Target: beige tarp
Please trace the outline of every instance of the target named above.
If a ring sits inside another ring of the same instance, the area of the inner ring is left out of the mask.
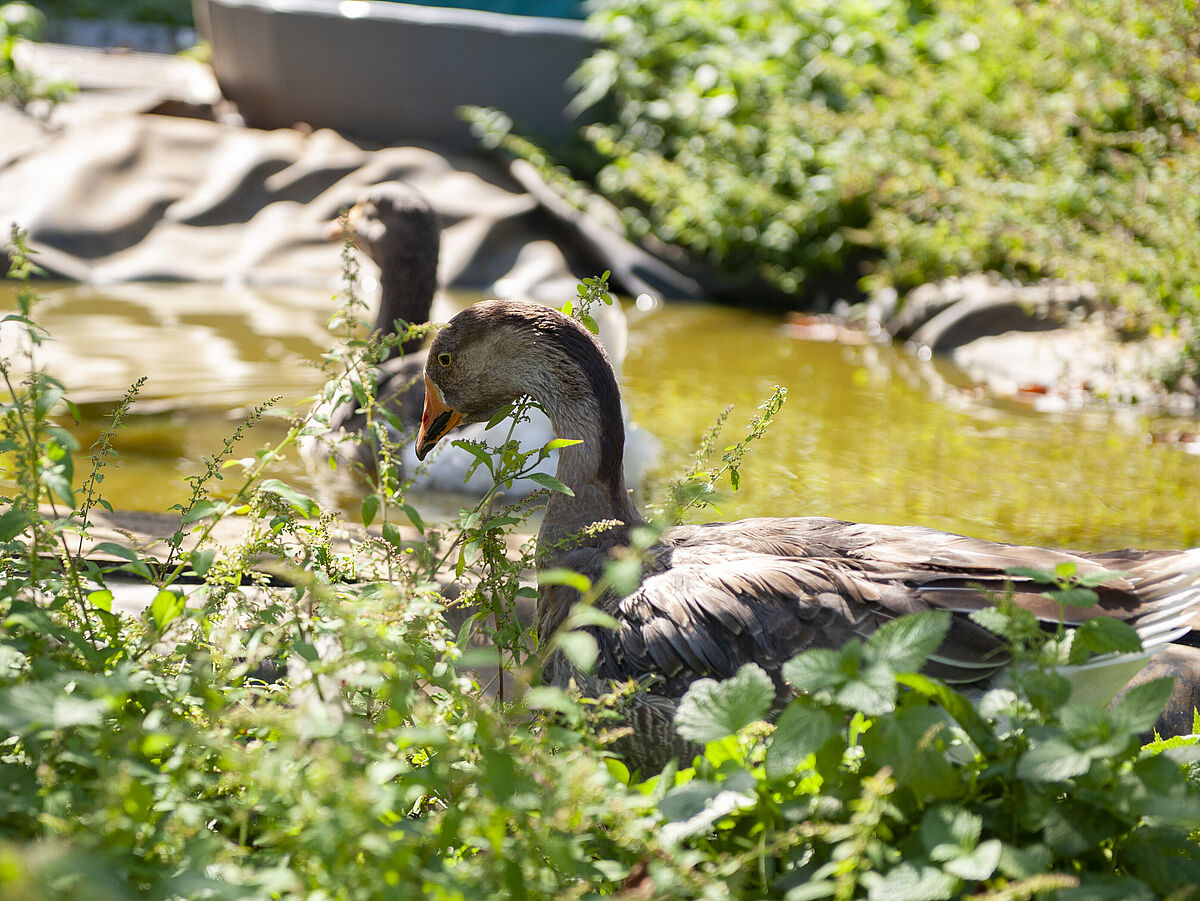
[[[417,146],[375,148],[328,130],[310,131],[303,127],[261,130],[204,118],[147,113],[156,109],[210,114],[220,98],[203,90],[204,68],[187,60],[143,54],[116,56],[39,44],[35,61],[45,69],[62,63],[86,89],[43,121],[0,104],[0,222],[26,229],[42,266],[58,277],[102,283],[157,279],[256,284],[335,284],[340,270],[339,247],[322,239],[325,225],[372,183],[393,179],[408,180],[428,196],[444,224],[440,279],[442,286],[547,300],[570,298],[578,279],[611,267],[615,283],[626,292],[686,296],[695,292],[695,286],[600,223],[566,208],[528,171],[483,154],[439,152],[437,148]]]

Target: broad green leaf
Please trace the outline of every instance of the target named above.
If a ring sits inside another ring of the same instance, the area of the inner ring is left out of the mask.
[[[530,474],[529,478],[533,481],[553,491],[569,496],[574,496],[573,490],[556,478],[545,473],[536,472]]]
[[[113,598],[113,594],[109,589],[91,591],[87,596],[88,601],[95,607],[107,611],[111,611]]]
[[[552,568],[537,572],[538,586],[560,585],[573,588],[583,594],[591,590],[592,586],[591,580],[579,573],[569,569],[561,568]]]
[[[1077,750],[1061,735],[1051,734],[1037,740],[1019,759],[1017,766],[1017,776],[1036,782],[1062,782],[1087,772],[1091,762],[1090,756]]]
[[[277,479],[267,479],[258,485],[259,491],[278,496],[303,515],[310,518],[319,515],[320,509],[316,501],[298,491],[291,486]]]
[[[26,511],[15,509],[9,509],[0,516],[0,541],[9,541],[22,532],[30,522],[30,516]]]
[[[403,547],[403,537],[398,527],[392,522],[385,522],[381,528],[382,538],[394,547],[399,548]]]
[[[812,692],[838,684],[846,678],[846,674],[842,668],[842,655],[846,649],[841,652],[831,649],[818,648],[801,652],[782,666],[782,674],[786,681],[799,691]]]
[[[584,672],[590,673],[594,670],[599,653],[598,646],[594,637],[585,631],[577,630],[565,631],[561,630],[554,635],[553,646],[559,649],[575,667]]]
[[[922,861],[901,863],[882,876],[875,872],[863,873],[862,882],[868,888],[868,901],[942,901],[958,897],[958,879]]]
[[[1174,689],[1174,680],[1170,677],[1162,677],[1144,683],[1131,688],[1114,703],[1110,711],[1111,719],[1122,728],[1131,733],[1142,733],[1153,727],[1171,696]]]
[[[998,866],[1003,874],[1012,879],[1025,879],[1048,870],[1053,858],[1052,852],[1043,844],[1033,844],[1022,848],[1006,843],[1002,845]]]
[[[801,699],[797,699],[787,706],[778,719],[766,750],[765,766],[768,779],[777,780],[793,774],[807,757],[817,751],[823,744],[841,731],[841,723],[829,710],[813,706]]]
[[[165,630],[167,626],[181,615],[185,608],[184,598],[176,592],[164,589],[159,591],[150,604],[149,611],[154,622],[160,632]]]
[[[187,524],[224,513],[228,506],[226,502],[217,502],[209,500],[200,500],[182,516],[182,524]]]
[[[775,696],[775,687],[767,673],[755,664],[744,664],[732,678],[718,682],[712,679],[700,679],[693,683],[679,704],[675,718],[676,729],[683,738],[702,743],[715,741],[734,734],[751,723],[766,718]]]
[[[551,711],[563,714],[573,721],[578,720],[582,716],[582,711],[578,703],[568,695],[565,691],[558,687],[545,685],[531,688],[525,696],[525,703],[529,709]]]
[[[380,504],[380,496],[376,493],[372,493],[364,496],[361,503],[361,519],[364,526],[370,526],[374,519],[378,511]]]
[[[950,628],[951,616],[950,611],[934,610],[905,616],[881,626],[866,639],[863,656],[887,664],[895,672],[918,672],[941,643]]]
[[[1038,569],[1018,566],[1005,569],[1006,574],[1017,578],[1030,580],[1039,584],[1050,586],[1054,586],[1058,584],[1058,577],[1054,572]]]
[[[941,803],[927,810],[921,820],[919,831],[921,840],[933,861],[946,861],[974,849],[980,840],[983,822],[981,816],[953,804]]]
[[[877,663],[863,666],[859,672],[846,680],[834,689],[833,698],[835,702],[848,709],[859,711],[868,716],[874,716],[894,710],[898,690],[894,672],[890,667]]]
[[[132,549],[118,544],[114,542],[105,541],[95,544],[92,550],[94,554],[110,554],[119,558],[133,562],[142,560],[139,553]]]
[[[565,628],[574,629],[589,626],[594,626],[611,630],[616,630],[620,628],[619,620],[588,603],[581,603],[574,604],[565,623]]]
[[[424,534],[426,529],[424,522],[416,508],[409,504],[403,502],[398,505],[403,512],[420,534]]]
[[[301,640],[293,642],[292,649],[299,656],[308,663],[318,662],[320,658],[319,653],[314,645],[310,642]]]
[[[627,596],[637,589],[641,581],[642,573],[642,561],[633,555],[611,561],[605,568],[605,573],[614,591],[621,596]]]
[[[208,548],[206,549],[189,551],[188,558],[194,572],[200,577],[204,577],[210,569],[217,552],[215,548]]]
[[[1135,629],[1128,623],[1113,617],[1097,617],[1083,623],[1076,628],[1067,661],[1072,664],[1082,664],[1095,655],[1111,653],[1136,653],[1142,650],[1142,643]]]
[[[1078,569],[1078,565],[1072,561],[1065,561],[1055,566],[1055,573],[1057,577],[1065,581],[1069,581],[1073,579]]]
[[[950,725],[945,712],[934,706],[920,704],[905,707],[888,715],[878,717],[863,737],[862,744],[871,772],[885,766],[892,768],[898,782],[920,800],[956,797],[965,790],[963,771],[950,760],[944,748]]]
[[[991,878],[998,866],[1002,849],[1001,841],[993,838],[982,842],[970,852],[946,861],[942,866],[945,871],[967,881],[980,881]]]
[[[1098,602],[1098,594],[1090,588],[1076,586],[1048,593],[1053,599],[1068,606],[1085,608],[1093,606]]]

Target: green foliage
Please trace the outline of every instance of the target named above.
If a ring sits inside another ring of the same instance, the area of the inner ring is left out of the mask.
[[[19,41],[35,41],[40,39],[46,24],[45,16],[33,5],[23,2],[14,2],[0,5],[0,101],[9,102],[21,110],[35,100],[44,100],[54,103],[63,100],[75,88],[65,83],[42,83],[28,72],[17,66],[14,56]]]
[[[681,728],[709,745],[693,768],[674,774],[662,797],[663,833],[711,879],[722,881],[735,897],[947,899],[962,897],[1200,897],[1200,864],[1194,837],[1200,826],[1200,783],[1184,774],[1200,754],[1195,738],[1141,747],[1136,735],[1153,724],[1172,687],[1165,679],[1135,688],[1109,710],[1071,702],[1033,703],[1042,675],[1036,670],[1014,674],[1012,687],[989,691],[976,703],[917,670],[946,634],[947,613],[908,616],[838,650],[815,649],[799,654],[783,668],[787,681],[801,692],[779,715],[774,730],[747,724],[770,707],[771,687],[759,670],[745,668],[729,681],[695,683],[681,706]]]
[[[905,288],[950,275],[990,269],[1021,279],[1058,277],[1091,282],[1138,314],[1159,319],[1200,314],[1200,208],[1193,186],[1200,176],[1200,31],[1195,1],[1060,0],[1034,4],[1000,0],[823,0],[803,3],[673,0],[603,0],[590,18],[607,42],[578,72],[579,107],[593,105],[597,123],[584,130],[592,158],[573,148],[548,151],[508,137],[504,117],[476,117],[489,139],[552,170],[556,161],[621,206],[629,232],[679,245],[742,283],[741,296],[753,300],[757,277],[792,295],[861,286]]]
[[[141,385],[135,383],[90,452],[90,471],[77,489],[72,446],[55,420],[73,409],[57,381],[40,371],[31,262],[21,233],[13,232],[12,275],[26,281],[17,309],[1,326],[20,331],[21,357],[2,360],[6,387],[0,462],[14,487],[0,517],[0,894],[19,899],[437,899],[643,897],[668,899],[866,897],[1196,897],[1200,794],[1194,739],[1138,744],[1166,698],[1162,682],[1142,686],[1108,711],[1051,697],[1044,670],[1032,667],[976,704],[917,671],[948,627],[942,613],[902,619],[840,650],[812,650],[789,661],[784,674],[802,692],[767,726],[776,686],[753,664],[725,682],[699,681],[681,704],[679,729],[707,747],[695,764],[631,786],[621,763],[606,759],[588,725],[632,687],[597,701],[529,683],[538,659],[511,613],[532,556],[505,554],[504,541],[526,511],[495,507],[493,492],[454,525],[427,524],[403,499],[402,485],[381,476],[361,510],[373,533],[340,550],[331,537],[340,525],[315,501],[270,474],[281,450],[311,427],[299,417],[282,444],[234,460],[240,429],[208,460],[161,560],[123,543],[101,542],[82,552],[113,453],[112,436]],[[497,700],[477,685],[462,649],[472,628],[487,628],[517,695]],[[597,649],[586,629],[613,627],[612,620],[583,603],[572,612],[554,644],[586,670]],[[376,344],[350,330],[331,374],[332,393],[358,378],[367,408],[375,402],[364,357]],[[525,451],[506,443],[477,456],[501,485],[561,445]],[[448,569],[482,613],[452,636],[435,578]],[[572,572],[543,572],[540,578],[589,592],[636,583],[638,545],[593,586]],[[249,528],[237,547],[214,544],[214,526],[237,511]],[[572,308],[581,315],[607,294],[603,278],[586,282]],[[145,612],[123,612],[118,601],[132,582],[148,589]],[[1051,590],[1070,589],[1074,574],[1056,572]],[[240,465],[240,483],[220,485]],[[401,535],[401,515],[419,530]]]

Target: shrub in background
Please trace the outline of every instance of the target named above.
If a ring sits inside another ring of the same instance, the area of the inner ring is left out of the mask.
[[[817,299],[823,293],[894,286],[901,291],[944,276],[987,270],[1022,279],[1056,277],[1089,281],[1142,317],[1161,323],[1200,315],[1200,194],[1200,19],[1195,0],[1054,0],[1042,4],[1002,0],[822,0],[778,3],[765,0],[599,0],[591,18],[606,42],[580,69],[578,104],[600,120],[582,131],[589,152],[548,147],[545,166],[557,161],[619,205],[630,234],[679,245],[742,285],[734,290],[746,303],[770,299],[753,286],[758,278],[780,290],[789,306]],[[501,117],[477,120],[493,141],[502,141],[510,123]],[[528,144],[509,140],[510,149],[535,155]]]

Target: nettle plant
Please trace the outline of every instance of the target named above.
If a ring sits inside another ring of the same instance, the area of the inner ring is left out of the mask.
[[[517,599],[530,595],[528,552],[513,555],[509,536],[524,523],[525,508],[502,506],[495,493],[556,448],[469,447],[499,486],[452,524],[431,525],[405,503],[402,484],[385,471],[368,489],[355,528],[270,472],[273,464],[313,424],[298,416],[280,443],[234,458],[247,422],[208,459],[160,556],[115,542],[88,545],[91,514],[102,508],[105,468],[117,464],[111,440],[142,385],[133,385],[77,473],[77,443],[56,420],[73,414],[62,384],[38,368],[33,265],[21,233],[13,231],[10,254],[23,291],[1,327],[21,331],[22,355],[1,363],[6,386],[0,454],[5,482],[0,537],[0,896],[23,899],[585,898],[607,896],[674,898],[1135,898],[1196,896],[1200,799],[1191,740],[1140,744],[1165,698],[1166,685],[1150,682],[1107,711],[1076,702],[1040,645],[1066,648],[1063,636],[1041,637],[1003,597],[987,624],[1014,642],[1012,683],[972,701],[918,671],[947,626],[940,613],[903,619],[841,649],[801,653],[784,672],[801,693],[777,713],[769,678],[751,665],[726,682],[699,681],[683,701],[678,726],[706,752],[638,785],[602,745],[609,709],[636,686],[615,686],[611,698],[585,700],[536,683],[536,651],[514,614]],[[720,449],[715,428],[666,511],[705,501],[778,409],[777,396],[736,443]],[[485,631],[516,686],[503,702],[482,692],[460,650],[472,629]],[[333,382],[371,406],[370,338],[352,337]],[[448,631],[437,574],[452,575],[474,607],[458,637]],[[601,624],[585,604],[555,641],[586,664],[586,627]],[[636,550],[615,560],[605,583],[632,586],[640,576]],[[246,522],[244,539],[231,547],[215,543],[215,523],[236,513]],[[147,610],[129,614],[113,601],[131,582],[149,586]],[[582,313],[609,293],[604,277],[585,281],[571,311]],[[1065,651],[1072,659],[1123,640],[1102,631]],[[1045,579],[1066,603],[1087,587],[1064,572]]]

